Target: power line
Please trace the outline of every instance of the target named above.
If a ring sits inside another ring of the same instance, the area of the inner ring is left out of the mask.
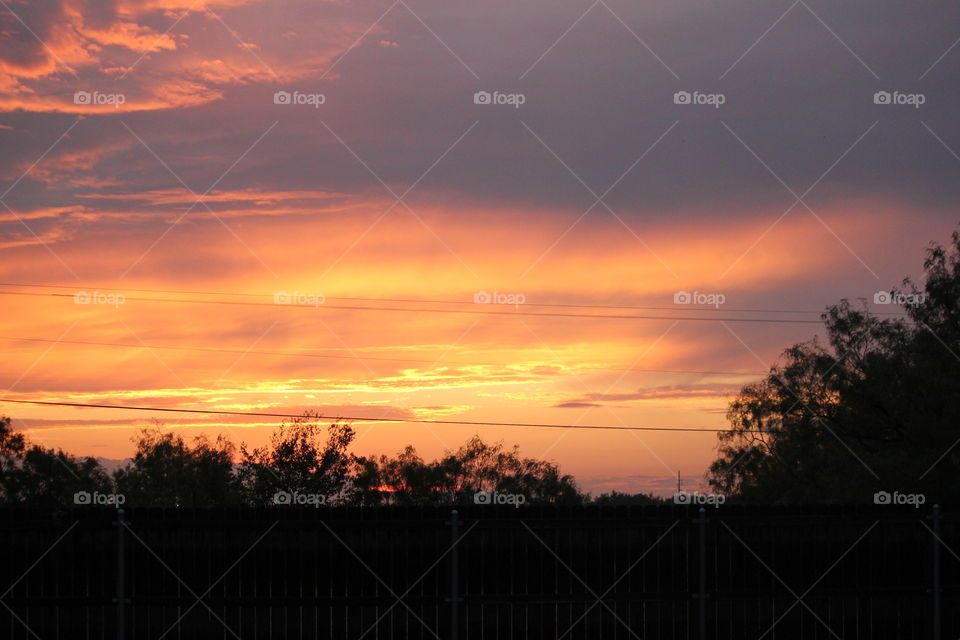
[[[0,340],[38,342],[45,343],[149,349],[206,352],[236,354],[272,355],[288,357],[301,357],[325,359],[339,359],[365,361],[380,361],[404,363],[423,363],[432,365],[457,366],[493,366],[506,367],[511,366],[500,363],[486,362],[444,361],[424,359],[345,355],[335,355],[294,352],[254,350],[209,347],[156,345],[74,340],[62,340],[6,336],[0,336]],[[765,375],[767,372],[733,371],[720,371],[656,369],[618,368],[577,366],[564,363],[554,363],[547,366],[566,366],[580,370],[596,370],[620,372],[697,374],[706,375],[739,375],[746,376]]]
[[[619,426],[607,425],[581,425],[538,423],[521,423],[478,421],[468,421],[402,418],[338,416],[333,420],[357,422],[393,422],[454,425],[465,426],[489,426],[607,430],[699,432],[727,432],[729,429],[686,427]],[[0,397],[0,402],[53,406],[165,412],[279,418],[299,418],[303,415],[280,413],[187,409],[135,406],[42,401],[16,400]]]
[[[165,293],[196,295],[272,298],[275,294],[263,293],[206,291],[192,290],[137,288],[123,288],[91,285],[87,285],[82,289],[74,285],[55,285],[16,283],[0,283],[1,286],[32,288],[47,288],[77,290],[92,289],[113,292]],[[529,307],[601,309],[658,310],[677,311],[677,306],[610,305],[566,303],[541,303],[525,302],[522,306]],[[340,300],[364,302],[414,303],[428,304],[475,305],[472,301],[441,299],[326,296],[326,300]],[[821,315],[823,311],[788,309],[727,308],[721,309],[698,307],[691,307],[683,311],[706,312],[717,311],[763,313],[812,314]],[[885,314],[896,315],[887,311]]]
[[[177,294],[269,298],[275,294],[264,293],[232,292],[167,289],[137,288],[124,288],[90,285],[86,285],[86,289],[102,290],[114,292],[169,293]],[[528,307],[599,309],[658,310],[677,311],[677,306],[612,305],[572,303],[541,303],[525,302],[523,306]],[[441,299],[328,296],[327,300],[340,300],[366,302],[472,305],[477,304],[472,301]],[[807,314],[821,315],[825,312],[806,309],[709,308],[691,306],[683,311],[698,312],[711,312],[715,311],[761,313]],[[55,285],[24,283],[0,283],[0,286],[6,286],[30,288],[52,288],[57,289],[80,290],[76,285]],[[875,315],[885,315],[898,316],[903,314],[896,312],[874,312]]]
[[[144,302],[156,302],[190,304],[204,304],[311,309],[320,310],[330,309],[341,310],[403,312],[443,313],[496,316],[560,317],[586,319],[654,320],[743,322],[752,323],[823,324],[818,320],[763,318],[718,318],[679,316],[654,316],[619,314],[583,314],[552,312],[500,311],[495,310],[487,311],[460,309],[445,309],[361,306],[318,304],[283,304],[264,302],[250,302],[215,300],[201,300],[166,298],[125,297],[125,300]],[[45,297],[73,298],[75,294],[0,291],[0,295],[11,295]]]

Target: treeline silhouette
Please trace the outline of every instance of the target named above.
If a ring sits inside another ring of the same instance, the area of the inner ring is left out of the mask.
[[[563,474],[556,463],[521,456],[518,447],[506,448],[502,443],[488,444],[477,436],[437,460],[425,461],[411,445],[394,456],[356,456],[349,451],[356,434],[350,425],[337,420],[327,425],[319,414],[307,411],[303,416],[284,422],[273,432],[269,445],[252,449],[221,435],[214,439],[201,435],[190,442],[159,424],[139,432],[135,439],[135,453],[125,466],[110,473],[96,458],[78,458],[31,442],[23,434],[12,430],[10,418],[0,418],[0,500],[9,503],[58,506],[79,505],[159,507],[231,507],[279,505],[402,506],[436,506],[474,503],[478,492],[511,496],[525,504],[655,504],[663,501],[651,495],[613,492],[593,497],[581,490],[572,476]]]
[[[730,504],[873,503],[877,493],[921,495],[925,503],[960,503],[960,329],[960,232],[954,232],[949,248],[931,244],[923,264],[924,280],[921,286],[906,278],[900,288],[875,292],[873,302],[888,311],[900,307],[905,317],[876,317],[862,298],[857,304],[844,299],[823,313],[827,342],[816,339],[789,347],[764,379],[744,387],[728,408],[729,431],[719,433],[718,456],[708,469],[707,481]],[[280,492],[344,506],[471,504],[478,492],[523,496],[524,504],[650,504],[664,501],[651,495],[611,493],[592,498],[554,463],[523,457],[517,449],[486,443],[477,436],[435,461],[424,461],[410,445],[394,456],[360,457],[349,452],[356,434],[349,424],[336,421],[324,427],[318,414],[308,413],[280,426],[267,446],[250,449],[221,436],[213,440],[200,436],[188,444],[181,436],[159,427],[142,431],[136,439],[136,454],[126,467],[109,474],[95,458],[79,458],[32,443],[11,428],[10,419],[0,417],[0,500],[17,503],[72,504],[75,492],[123,494],[126,505],[167,507],[248,506],[272,504]]]

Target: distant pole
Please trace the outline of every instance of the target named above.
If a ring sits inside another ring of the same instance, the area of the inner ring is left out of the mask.
[[[458,532],[460,523],[458,510],[454,509],[451,513],[451,518],[449,522],[451,530],[450,581],[450,640],[458,640],[459,636],[459,602],[460,600],[458,590],[459,582],[458,567]]]
[[[934,640],[941,640],[941,578],[940,555],[940,530],[941,518],[940,507],[938,504],[933,506],[933,533],[934,533],[932,557],[933,567],[933,583],[932,587],[933,611],[933,636]]]
[[[699,516],[698,520],[699,528],[699,630],[699,636],[700,640],[706,640],[706,601],[707,597],[706,586],[706,512],[704,507],[699,508]]]
[[[117,528],[116,584],[116,608],[117,640],[125,640],[125,566],[124,533],[125,526],[123,509],[117,509],[117,519],[114,524]]]

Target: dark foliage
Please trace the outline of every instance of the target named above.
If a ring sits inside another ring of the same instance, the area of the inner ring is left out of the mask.
[[[928,501],[960,501],[960,485],[955,480],[960,467],[960,364],[960,234],[954,232],[950,249],[932,246],[924,263],[925,281],[922,288],[909,280],[890,297],[905,310],[906,319],[881,319],[871,314],[864,303],[839,302],[824,314],[827,344],[815,339],[786,349],[781,362],[762,381],[746,386],[728,408],[731,430],[719,435],[719,456],[710,467],[709,480],[714,488],[748,502],[781,503],[868,502],[876,491],[923,493]]]

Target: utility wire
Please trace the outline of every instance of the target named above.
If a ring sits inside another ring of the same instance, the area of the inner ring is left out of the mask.
[[[823,324],[818,320],[763,318],[718,318],[679,316],[656,316],[617,314],[582,314],[555,312],[497,311],[484,311],[461,309],[445,309],[361,306],[318,304],[281,304],[266,302],[250,302],[215,300],[203,300],[164,298],[125,297],[125,300],[144,302],[156,302],[190,304],[205,304],[312,309],[321,310],[325,309],[371,311],[445,313],[477,315],[552,317],[560,317],[586,319],[658,320],[693,321],[802,324]],[[0,291],[0,295],[9,295],[68,298],[73,298],[74,294]]]
[[[270,298],[275,294],[263,293],[206,291],[169,289],[135,288],[124,288],[90,285],[83,287],[75,285],[54,285],[19,283],[0,283],[0,286],[31,288],[46,288],[76,290],[98,290],[114,292],[163,293],[197,295]],[[522,306],[529,307],[599,309],[658,310],[677,311],[677,306],[613,305],[567,303],[541,303],[525,302]],[[365,302],[413,303],[428,304],[474,305],[472,301],[441,299],[326,296],[326,300],[339,300]],[[692,306],[684,311],[715,311],[802,314],[812,314],[821,315],[823,311],[788,309],[727,308],[718,309]]]
[[[730,429],[686,427],[623,426],[603,425],[578,425],[562,424],[443,420],[431,419],[337,416],[335,420],[357,422],[393,422],[474,426],[490,426],[577,429],[641,431],[712,432],[726,432]],[[279,418],[299,418],[303,415],[280,413],[189,409],[78,403],[45,401],[16,400],[0,397],[0,402],[49,406],[164,412]]]
[[[87,290],[91,289],[115,292],[164,293],[199,295],[269,298],[275,294],[263,293],[233,292],[140,288],[123,288],[89,285],[84,288],[73,285],[54,285],[23,283],[0,283],[1,286],[32,288],[47,288],[77,290]],[[677,311],[677,306],[610,305],[566,303],[541,303],[525,302],[523,306],[528,307],[600,309],[657,310]],[[473,305],[473,301],[434,299],[327,296],[326,299],[365,302]],[[824,311],[792,309],[725,308],[721,309],[691,306],[683,311],[700,312],[722,311],[731,312],[805,314],[822,315]],[[875,315],[903,315],[897,312],[874,312]]]

